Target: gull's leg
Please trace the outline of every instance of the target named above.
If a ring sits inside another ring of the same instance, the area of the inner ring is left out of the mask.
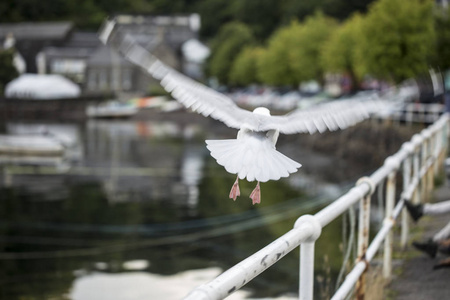
[[[238,178],[237,176],[236,180],[233,185],[229,195],[229,198],[233,199],[235,201],[238,196],[240,196],[240,191],[238,183],[239,176]]]
[[[261,194],[260,187],[260,183],[259,180],[255,188],[252,192],[250,196],[250,197],[252,200],[252,204],[259,203],[261,202]]]

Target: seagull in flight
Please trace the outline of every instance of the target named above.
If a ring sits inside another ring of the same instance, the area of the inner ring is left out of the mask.
[[[110,46],[126,57],[131,62],[139,66],[160,82],[167,92],[175,99],[186,107],[206,117],[211,117],[238,131],[236,139],[214,140],[206,140],[207,147],[215,161],[224,167],[226,171],[237,176],[230,192],[229,197],[234,200],[240,195],[239,179],[251,182],[256,181],[256,186],[250,195],[253,204],[261,203],[261,192],[260,183],[287,177],[299,169],[302,165],[276,150],[276,144],[280,133],[285,134],[307,133],[311,134],[328,130],[332,131],[348,127],[369,117],[371,112],[376,111],[380,108],[380,99],[362,100],[333,101],[323,105],[317,105],[306,110],[296,110],[285,115],[279,116],[272,115],[267,108],[259,107],[251,111],[241,108],[230,98],[182,74],[164,63],[152,54],[142,45],[138,43],[136,38],[130,31],[125,29],[113,19],[105,22],[100,32],[100,40],[105,44]]]

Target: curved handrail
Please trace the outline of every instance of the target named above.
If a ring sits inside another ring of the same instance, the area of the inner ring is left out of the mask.
[[[313,282],[314,242],[320,235],[321,230],[356,203],[360,202],[359,250],[359,260],[348,274],[332,299],[344,299],[351,291],[359,279],[363,276],[368,264],[377,252],[382,242],[386,240],[385,245],[383,275],[389,278],[391,270],[392,244],[391,230],[403,207],[404,200],[420,201],[419,185],[424,190],[431,191],[433,172],[437,172],[437,167],[442,165],[446,153],[449,130],[449,116],[445,113],[434,123],[414,136],[410,141],[405,143],[398,152],[386,159],[382,167],[376,170],[371,176],[360,179],[355,186],[339,198],[313,216],[308,215],[302,216],[298,219],[294,228],[254,254],[223,273],[213,280],[194,289],[184,300],[216,300],[223,299],[243,286],[279,260],[288,253],[299,246],[301,247],[300,268],[300,280],[299,299],[313,299]],[[369,200],[375,188],[385,180],[388,182],[386,189],[386,212],[383,225],[369,245],[367,235],[369,222],[361,219],[370,217],[368,211],[371,205],[365,205],[363,199]],[[395,207],[395,175],[402,166],[404,170],[403,176],[408,185],[404,186],[400,199]],[[364,289],[362,286],[362,291],[356,291],[361,295]]]

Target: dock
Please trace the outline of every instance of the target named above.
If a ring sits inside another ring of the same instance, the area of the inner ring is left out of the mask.
[[[0,154],[19,155],[40,155],[45,156],[58,155],[62,155],[64,148],[59,142],[54,139],[47,137],[43,136],[29,135],[0,135]]]

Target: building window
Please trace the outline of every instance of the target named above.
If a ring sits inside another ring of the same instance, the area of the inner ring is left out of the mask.
[[[99,88],[102,90],[106,90],[108,86],[107,79],[107,74],[106,70],[100,70],[99,73]]]
[[[132,87],[132,70],[130,69],[123,69],[122,74],[122,86],[123,90],[130,90]]]
[[[86,67],[86,63],[84,60],[78,59],[54,59],[52,63],[51,69],[52,73],[63,74],[80,74],[84,73]]]
[[[88,74],[88,89],[91,90],[95,90],[97,86],[97,72],[93,70],[90,70]]]
[[[117,68],[113,68],[111,75],[111,86],[112,90],[117,91],[119,91],[121,87],[120,86],[120,72]]]

